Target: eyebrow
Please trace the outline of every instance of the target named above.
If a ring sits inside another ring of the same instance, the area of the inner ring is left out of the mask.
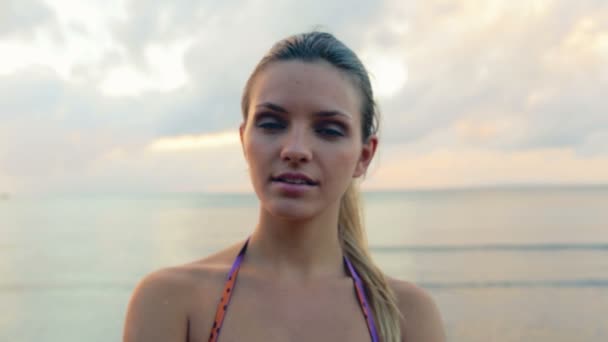
[[[337,110],[322,110],[314,113],[315,116],[325,117],[329,117],[342,116],[349,119],[351,118],[351,116],[341,111]],[[267,108],[277,112],[288,114],[287,110],[280,106],[270,102],[265,102],[256,106],[256,108]]]

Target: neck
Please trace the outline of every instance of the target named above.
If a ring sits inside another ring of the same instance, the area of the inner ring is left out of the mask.
[[[338,210],[327,210],[322,214],[310,219],[296,221],[275,217],[261,207],[260,220],[250,240],[247,255],[249,263],[258,267],[266,274],[271,277],[287,281],[293,280],[300,281],[340,276],[344,274],[343,255],[338,235]]]

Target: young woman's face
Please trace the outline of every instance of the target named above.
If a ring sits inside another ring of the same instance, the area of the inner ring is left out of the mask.
[[[346,74],[326,62],[314,62],[288,61],[271,63],[256,77],[250,91],[250,101],[246,120],[240,128],[241,141],[254,188],[264,208],[274,215],[294,219],[309,218],[331,208],[339,209],[339,202],[353,178],[363,175],[372,158],[377,144],[377,139],[374,135],[364,145],[362,140],[360,107],[361,101],[359,92]]]

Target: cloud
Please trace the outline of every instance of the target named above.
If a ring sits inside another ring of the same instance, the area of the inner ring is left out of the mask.
[[[272,4],[258,0],[228,1],[218,2],[183,0],[168,2],[163,1],[131,0],[127,2],[127,18],[117,22],[113,29],[115,38],[130,50],[135,59],[140,58],[146,46],[153,43],[172,41],[187,36],[194,36],[204,45],[208,46],[219,40],[221,49],[210,49],[211,53],[221,53],[235,49],[241,52],[240,57],[257,44],[262,43],[260,52],[266,51],[269,44],[289,34],[311,29],[316,25],[324,25],[349,41],[361,34],[356,30],[366,26],[376,19],[382,6],[382,2],[372,2],[360,0],[350,1],[336,1],[328,2],[317,0],[304,3],[294,0],[277,2]],[[287,15],[290,20],[284,20]]]
[[[517,122],[518,133],[503,129],[497,137],[503,144],[487,140],[487,146],[505,149],[521,149],[580,145],[599,128],[607,125],[606,106],[601,90],[608,81],[608,58],[605,47],[608,30],[602,19],[608,15],[608,4],[595,1],[583,1],[574,6],[568,1],[546,1],[518,3],[473,1],[452,2],[449,6],[440,1],[430,1],[423,6],[413,7],[402,19],[408,24],[400,33],[392,28],[390,16],[373,30],[381,49],[387,40],[394,46],[400,46],[408,64],[408,82],[401,92],[380,102],[385,120],[384,138],[388,143],[414,142],[437,130],[456,125],[466,119],[481,122]],[[368,39],[370,47],[375,44],[373,39]]]
[[[0,51],[5,57],[0,74],[0,181],[19,191],[78,189],[184,190],[249,189],[239,144],[212,145],[208,138],[233,129],[241,121],[240,100],[243,85],[259,58],[280,38],[321,25],[357,51],[372,71],[383,119],[378,166],[367,186],[421,186],[543,180],[535,168],[550,160],[559,160],[560,169],[546,170],[546,179],[558,181],[607,181],[598,174],[583,171],[589,166],[604,172],[604,159],[608,154],[608,109],[603,90],[608,81],[608,4],[604,1],[539,0],[526,2],[483,1],[478,0],[407,2],[395,0],[320,3],[291,1],[270,4],[260,0],[212,2],[204,1],[108,1],[70,6],[63,0],[46,4],[40,1],[1,2],[0,17],[18,10],[26,14],[23,19],[0,20]],[[149,146],[178,146],[182,147],[160,152]],[[445,167],[455,172],[446,176]]]
[[[41,0],[5,0],[0,3],[0,37],[13,36],[20,38],[31,38],[34,34],[35,30],[55,23],[55,14],[50,7]]]
[[[152,151],[156,151],[160,152],[165,151],[176,151],[193,150],[209,148],[215,148],[225,146],[236,145],[240,144],[238,132],[235,128],[234,130],[230,131],[194,136],[182,136],[161,138],[148,145],[148,149]]]
[[[156,150],[144,149],[130,152],[117,148],[99,156],[91,163],[85,172],[75,172],[69,181],[65,179],[60,183],[51,184],[51,188],[47,185],[47,191],[82,191],[127,193],[128,192],[212,192],[226,191],[245,192],[251,191],[246,165],[242,154],[240,145],[228,144],[211,148],[193,149],[183,149],[179,151],[160,153]]]
[[[584,141],[581,145],[577,147],[577,153],[581,155],[586,157],[599,156],[604,156],[608,155],[608,127],[600,128],[593,133],[587,136]]]
[[[171,92],[167,93],[149,92],[137,97],[107,97],[94,87],[63,80],[53,69],[33,67],[10,75],[0,76],[0,91],[5,95],[0,98],[0,156],[0,172],[3,181],[2,188],[22,192],[69,191],[88,190],[92,191],[121,190],[145,191],[150,189],[181,190],[218,190],[217,186],[223,184],[229,189],[246,189],[246,184],[234,182],[239,173],[232,180],[220,179],[222,174],[231,175],[231,171],[217,172],[217,167],[193,167],[198,158],[207,154],[210,158],[230,167],[236,164],[241,157],[236,127],[234,130],[238,148],[227,157],[215,154],[227,145],[234,145],[234,137],[223,134],[216,136],[220,141],[214,145],[207,133],[213,132],[215,126],[206,123],[205,113],[200,111],[200,125],[190,123],[197,135],[182,145],[182,150],[195,147],[209,147],[212,151],[200,151],[157,154],[149,146],[174,147],[176,141],[185,142],[181,135],[167,134],[166,124],[181,106],[188,107],[188,102],[195,96],[190,93]],[[193,179],[189,187],[182,183],[186,179]],[[171,186],[172,181],[183,185]],[[241,171],[245,167],[241,166],[235,169]],[[198,175],[201,179],[193,181]]]
[[[163,134],[170,135],[194,134],[226,129],[241,120],[240,107],[241,92],[248,76],[264,53],[278,40],[292,34],[312,29],[318,24],[335,33],[351,45],[357,46],[362,38],[360,32],[377,19],[382,7],[381,3],[362,1],[351,2],[339,1],[327,3],[319,1],[317,5],[313,2],[286,1],[269,5],[261,1],[225,1],[220,4],[201,1],[180,1],[168,2],[128,1],[126,18],[117,21],[112,29],[114,37],[126,54],[128,62],[123,65],[142,74],[152,75],[156,73],[174,75],[181,73],[172,71],[166,65],[181,65],[186,76],[173,89],[175,102],[170,114],[161,124]],[[176,45],[184,46],[182,58],[173,58],[172,63],[154,63],[150,55],[150,49],[160,48],[161,53]],[[276,14],[299,13],[288,20],[274,17],[269,11]],[[158,72],[162,67],[167,68],[166,72]]]
[[[427,153],[416,152],[411,146],[394,146],[386,150],[380,167],[372,169],[362,187],[369,189],[425,189],[446,187],[451,188],[471,187],[501,184],[505,185],[560,184],[608,184],[608,156],[581,157],[571,148],[556,148],[530,149],[523,151],[498,151],[481,148],[436,149]]]
[[[143,104],[136,99],[120,100],[113,100],[102,97],[93,89],[65,82],[59,78],[57,74],[47,68],[34,68],[14,74],[0,77],[0,91],[4,94],[0,99],[0,119],[2,130],[0,137],[0,164],[3,174],[21,184],[31,184],[45,182],[51,183],[82,171],[100,154],[117,145],[135,149],[154,137],[155,127],[150,119],[154,114],[154,110],[147,113],[151,117],[132,115],[134,108],[144,108]]]

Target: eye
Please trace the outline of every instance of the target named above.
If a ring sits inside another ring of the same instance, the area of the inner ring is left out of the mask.
[[[326,123],[321,125],[320,125],[314,130],[320,135],[328,137],[333,138],[341,137],[346,135],[345,130],[341,125],[334,123]]]
[[[271,115],[267,114],[260,114],[259,116],[258,114],[258,118],[256,121],[256,127],[258,127],[268,131],[274,131],[282,129],[286,126],[283,121]]]

